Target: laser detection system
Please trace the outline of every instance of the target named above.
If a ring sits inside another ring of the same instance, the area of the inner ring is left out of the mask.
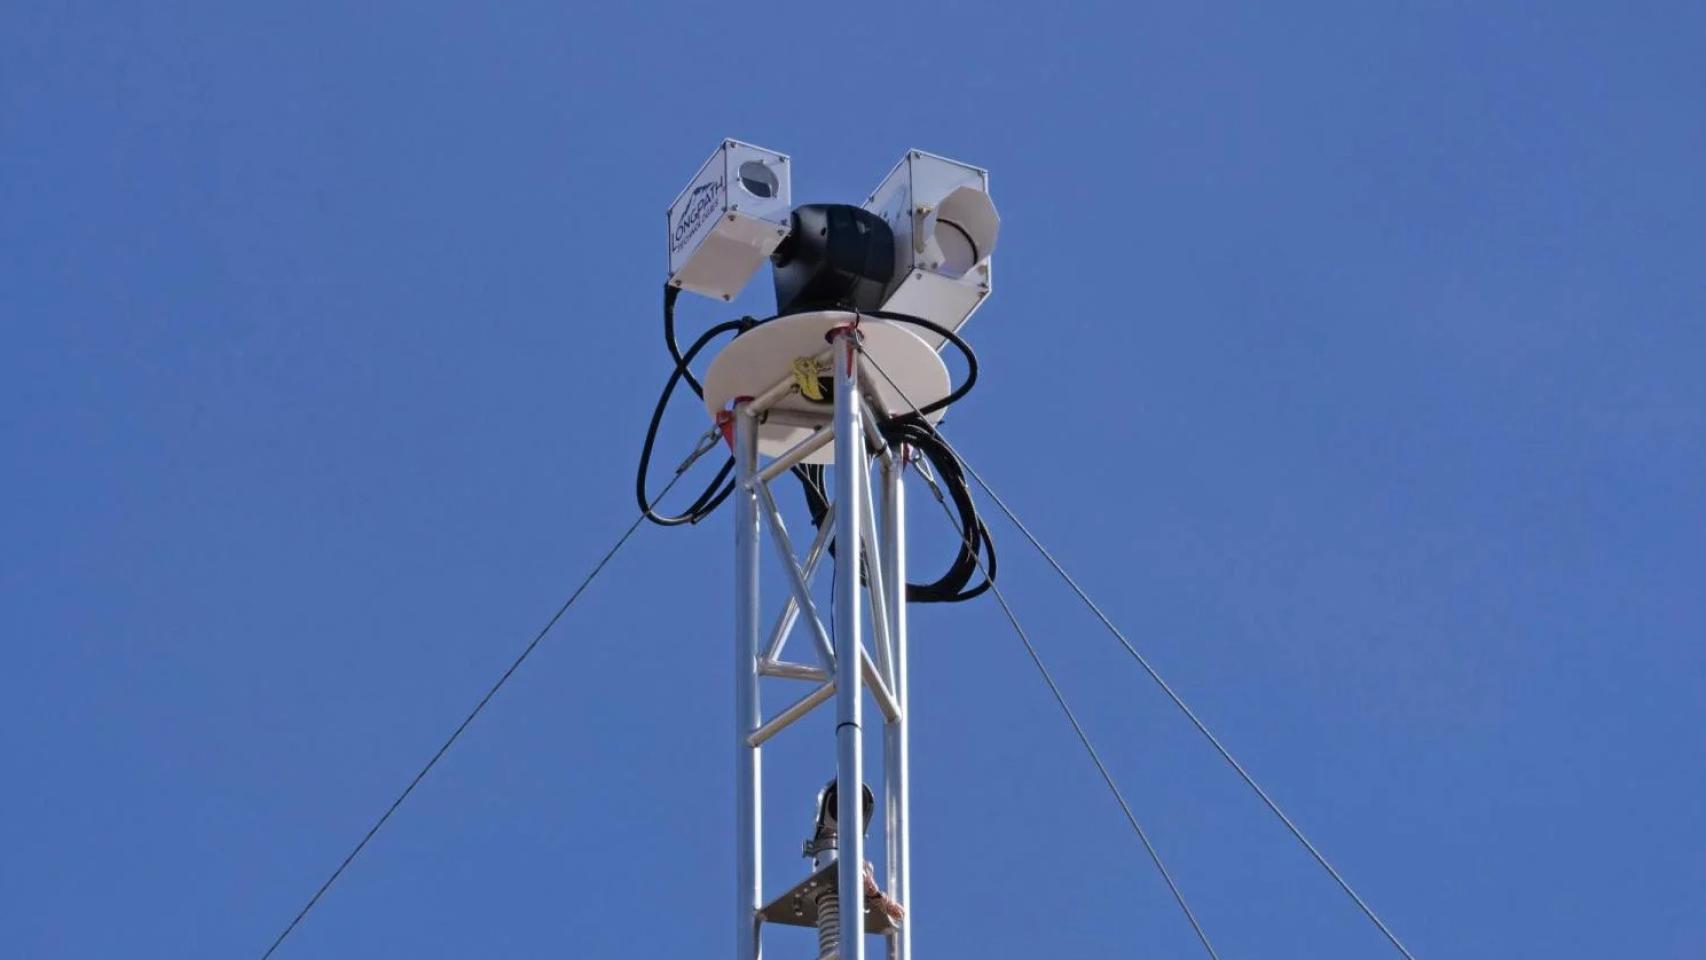
[[[671,286],[727,302],[740,292],[767,258],[774,263],[778,313],[809,305],[838,306],[919,316],[954,331],[960,328],[992,291],[991,257],[999,234],[1000,218],[988,191],[986,170],[919,150],[908,150],[862,205],[814,204],[793,208],[789,158],[783,154],[734,140],[725,140],[668,209],[668,281]],[[939,348],[946,339],[926,329],[919,335]]]
[[[792,165],[784,154],[726,139],[670,206],[663,333],[675,367],[656,406],[641,456],[635,492],[644,515],[663,526],[698,523],[726,501],[734,512],[736,959],[759,960],[766,926],[815,927],[818,960],[864,960],[867,936],[881,936],[890,960],[911,960],[908,604],[968,600],[989,588],[996,561],[961,465],[935,424],[976,380],[976,357],[957,332],[988,297],[999,222],[983,169],[916,150],[908,151],[863,203],[792,203]],[[823,753],[835,776],[820,793],[813,832],[804,847],[811,866],[778,885],[763,881],[762,751],[765,745],[826,704],[834,704],[833,739]],[[651,449],[672,393],[684,381],[698,395],[731,456],[681,514],[660,514],[647,489]],[[954,513],[963,537],[946,572],[934,580],[908,577],[903,476],[912,469]],[[770,319],[732,318],[708,328],[684,349],[676,341],[675,305],[682,290],[726,302],[740,293],[767,259],[771,264],[777,311]],[[791,476],[800,482],[810,514],[810,546],[800,554],[771,487]],[[760,622],[761,551],[766,538],[778,554],[786,599],[771,625]],[[864,721],[868,700],[880,722],[880,793],[866,778]],[[882,880],[866,855],[866,831],[881,824]],[[691,364],[710,343],[731,334],[699,380]],[[951,344],[964,359],[965,373],[957,386],[941,351]],[[778,684],[798,689],[768,711],[763,700]],[[830,589],[813,588],[819,567],[833,568]]]

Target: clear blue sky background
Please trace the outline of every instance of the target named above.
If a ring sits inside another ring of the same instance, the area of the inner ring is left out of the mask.
[[[1004,219],[995,297],[969,328],[988,377],[947,429],[1423,958],[1696,957],[1706,950],[1703,697],[1706,290],[1706,18],[1691,4],[836,5],[11,3],[0,6],[0,763],[0,954],[10,957],[255,957],[632,515],[632,460],[665,366],[657,335],[665,205],[722,136],[791,152],[797,201],[858,199],[912,146],[987,165]],[[645,530],[279,954],[280,958],[728,956],[732,883],[728,518],[688,530]],[[1197,947],[998,612],[990,602],[916,612],[916,940],[918,957],[1193,956]],[[1385,944],[1003,524],[995,523],[1010,592],[1226,957],[1376,957]],[[769,758],[770,888],[792,880],[832,732],[820,721],[783,740]],[[917,499],[915,567],[943,557],[941,519]],[[683,450],[702,423],[684,405],[663,445]],[[731,311],[686,299],[689,331]],[[771,940],[772,957],[809,955],[797,934]],[[735,309],[768,312],[763,278]]]

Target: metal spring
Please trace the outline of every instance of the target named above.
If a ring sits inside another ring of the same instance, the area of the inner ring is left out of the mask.
[[[836,890],[833,886],[826,889],[818,895],[816,907],[819,950],[819,960],[831,960],[839,955],[840,927],[839,898]]]

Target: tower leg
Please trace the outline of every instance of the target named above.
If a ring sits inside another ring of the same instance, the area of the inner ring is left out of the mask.
[[[736,709],[735,726],[736,772],[736,960],[760,960],[761,950],[759,910],[762,904],[761,749],[748,745],[748,737],[762,722],[759,697],[759,517],[756,493],[743,484],[756,473],[758,425],[743,403],[737,403],[734,413],[734,445],[737,485],[732,497],[735,517],[735,663]]]
[[[905,590],[906,579],[905,500],[902,481],[907,451],[899,447],[882,468],[881,556],[885,565],[883,581],[887,590],[887,615],[893,652],[893,695],[900,708],[900,717],[884,727],[885,791],[885,827],[887,883],[888,894],[908,912],[906,918],[889,939],[890,960],[911,960],[910,937],[912,922],[912,902],[910,898],[910,832],[908,653]]]
[[[864,960],[864,842],[861,661],[862,657],[860,575],[863,484],[869,481],[856,371],[855,331],[848,327],[833,335],[835,484],[837,550],[834,574],[837,723],[837,751],[838,895],[842,925],[839,960]]]

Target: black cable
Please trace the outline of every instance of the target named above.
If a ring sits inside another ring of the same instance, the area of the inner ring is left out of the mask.
[[[913,447],[931,466],[952,498],[965,528],[972,532],[942,575],[931,582],[908,582],[904,599],[919,603],[956,602],[971,599],[986,591],[997,560],[987,527],[980,519],[968,484],[954,452],[925,417],[963,399],[978,382],[978,358],[967,342],[946,326],[918,316],[888,311],[855,311],[859,315],[920,328],[952,344],[964,359],[967,373],[963,381],[946,395],[909,412],[880,421],[877,428],[889,444]],[[678,384],[684,380],[697,396],[703,397],[703,387],[691,371],[691,363],[712,338],[733,330],[737,336],[776,317],[759,320],[749,317],[712,326],[683,352],[677,339],[674,313],[680,289],[666,284],[663,304],[664,340],[674,366],[649,423],[636,478],[636,500],[644,507],[651,452],[663,414]],[[686,509],[672,516],[646,510],[647,519],[664,526],[695,524],[709,515],[734,492],[735,481],[729,477],[735,462],[731,456],[704,490]],[[820,527],[830,507],[821,465],[798,465],[791,470],[799,482],[813,528]],[[981,581],[974,583],[982,565],[989,569]]]
[[[972,531],[943,575],[931,583],[908,582],[905,597],[908,602],[925,603],[960,602],[974,598],[987,590],[997,564],[993,543],[977,509],[956,454],[925,416],[962,400],[978,382],[979,364],[975,351],[956,332],[936,322],[913,315],[888,311],[855,311],[859,315],[922,328],[953,344],[963,357],[968,371],[963,382],[946,396],[878,422],[878,430],[891,445],[907,444],[918,450],[932,466],[953,499],[964,529]],[[988,570],[982,582],[971,584],[979,572],[979,554],[988,557]]]
[[[681,291],[678,287],[666,283],[663,310],[663,329],[666,346],[673,362],[679,367],[684,366],[684,360],[675,334],[675,305]],[[703,398],[703,386],[690,369],[683,369],[683,378],[696,397]],[[757,323],[750,317],[742,318],[750,323]]]
[[[642,445],[635,483],[636,500],[645,519],[662,526],[673,526],[696,523],[712,512],[733,492],[735,482],[727,477],[734,467],[734,457],[729,457],[713,479],[687,509],[676,515],[658,514],[654,508],[659,498],[648,498],[646,486],[652,453],[660,424],[677,384],[685,377],[697,390],[698,386],[689,370],[690,362],[715,338],[730,331],[743,332],[755,322],[745,318],[717,324],[701,334],[684,353],[677,353],[672,331],[669,339],[671,352],[675,359],[675,365],[657,401]]]
[[[964,381],[944,397],[917,407],[879,366],[872,364],[911,409],[879,422],[878,429],[889,443],[910,445],[924,455],[952,499],[962,528],[968,532],[947,571],[933,583],[908,583],[906,597],[909,602],[928,603],[959,602],[977,597],[989,588],[998,567],[992,539],[979,514],[957,454],[926,416],[962,400],[978,382],[979,360],[969,344],[952,329],[922,317],[889,311],[861,311],[861,315],[922,328],[952,344],[963,356],[967,371]],[[988,558],[981,583],[971,583],[980,572],[979,556]]]
[[[734,482],[727,477],[735,465],[731,456],[697,499],[683,512],[674,516],[660,516],[648,510],[648,519],[665,526],[697,523],[711,513],[734,492]],[[664,288],[663,327],[665,344],[681,380],[685,381],[696,397],[703,398],[703,387],[690,368],[691,361],[698,351],[692,348],[685,354],[679,347],[675,327],[675,308],[681,289],[667,283]],[[815,528],[827,510],[828,500],[823,488],[823,468],[815,465],[799,465],[790,470],[799,482]],[[645,475],[650,462],[643,451],[637,484],[638,495],[644,504]],[[675,383],[673,379],[665,388],[658,406],[666,407]],[[748,316],[736,322],[744,324],[740,332],[764,322]],[[654,439],[660,415],[654,412],[654,419],[648,434],[648,445]]]
[[[319,902],[322,897],[441,759],[583,593],[633,535],[644,520],[643,512],[630,525],[495,682],[451,734],[343,859],[261,956],[261,960],[267,960]],[[698,457],[696,453],[676,471],[675,475],[659,494],[660,499],[681,479],[690,463]]]
[[[829,502],[825,486],[825,467],[820,464],[803,464],[794,468],[794,473],[800,480],[812,526],[820,529],[829,508]]]
[[[932,583],[907,583],[906,599],[910,602],[925,603],[958,602],[974,598],[989,589],[996,571],[997,562],[992,539],[978,512],[957,454],[936,429],[922,416],[907,412],[879,423],[879,429],[890,444],[911,446],[925,458],[952,500],[961,528],[967,532],[954,559],[945,573]],[[988,558],[982,581],[974,585],[971,580],[981,572],[980,556]]]
[[[966,362],[967,372],[965,380],[945,397],[912,409],[912,413],[924,416],[945,408],[964,398],[978,382],[979,367],[976,355],[967,342],[951,329],[925,318],[906,314],[884,311],[860,311],[861,315],[920,327],[936,334],[955,346]]]
[[[921,327],[952,343],[966,360],[967,376],[960,386],[936,401],[879,421],[878,430],[891,446],[911,445],[929,462],[954,501],[964,529],[971,531],[945,573],[933,582],[906,584],[905,600],[916,603],[951,603],[971,599],[987,591],[997,565],[993,544],[987,528],[980,517],[956,453],[925,416],[961,400],[977,382],[978,362],[974,350],[953,331],[926,318],[886,311],[857,311],[858,315]],[[982,582],[971,583],[980,571],[979,555],[987,557],[987,571]],[[821,522],[821,515],[814,515],[814,525]],[[890,379],[890,386],[900,390]]]

